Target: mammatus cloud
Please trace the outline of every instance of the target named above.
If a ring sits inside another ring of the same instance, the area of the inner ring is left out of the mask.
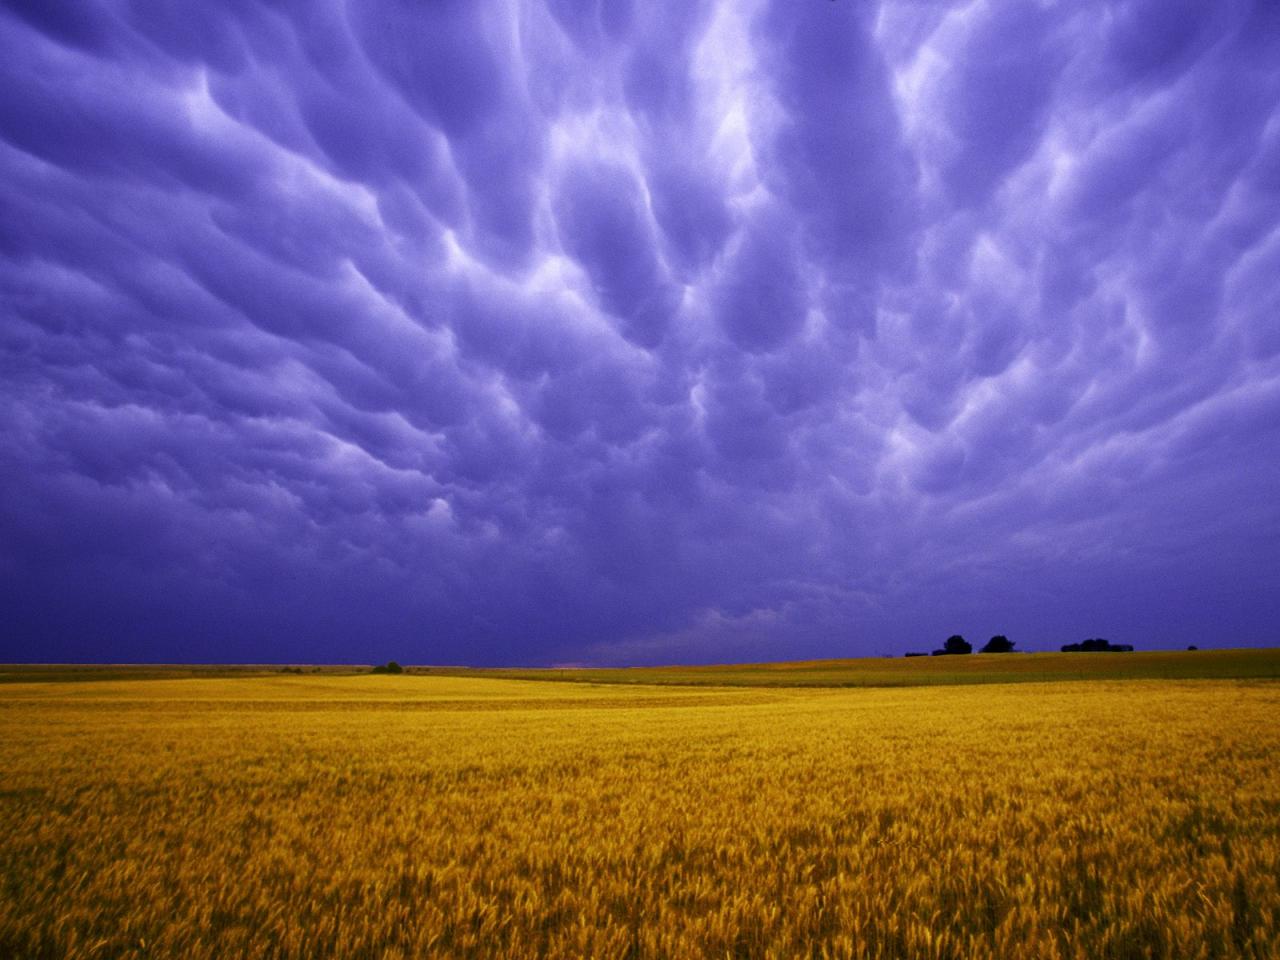
[[[704,660],[896,653],[957,631],[1007,634],[1031,649],[1101,633],[1144,645],[1273,643],[1280,521],[1280,11],[1270,3],[839,3],[751,0],[641,4],[580,0],[230,4],[85,1],[73,4],[9,2],[0,13],[0,579],[6,621],[0,659],[319,660],[508,663]]]

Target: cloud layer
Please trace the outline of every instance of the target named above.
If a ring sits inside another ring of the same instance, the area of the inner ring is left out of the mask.
[[[0,581],[5,613],[0,659],[605,663],[859,655],[931,646],[951,632],[1006,633],[1030,649],[1101,634],[1146,646],[1274,643],[1280,511],[1280,6],[1261,2],[884,2],[529,0],[194,5],[158,0],[10,3],[0,14]]]

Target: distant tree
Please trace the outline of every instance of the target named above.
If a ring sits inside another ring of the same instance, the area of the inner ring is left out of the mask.
[[[386,663],[387,664],[375,666],[372,671],[374,674],[399,674],[403,673],[403,667],[397,661],[391,660]]]
[[[1014,644],[1005,635],[994,635],[983,647],[980,652],[985,653],[1006,653],[1013,652]]]
[[[932,655],[953,655],[970,654],[972,651],[972,645],[965,640],[961,635],[953,635],[946,640],[943,649],[934,651]]]
[[[965,640],[962,635],[953,635],[949,637],[944,645],[944,650],[949,654],[968,654],[972,652],[972,645]]]
[[[1128,644],[1114,644],[1104,638],[1089,638],[1082,642],[1063,645],[1060,649],[1064,652],[1132,652],[1134,648]]]
[[[1198,650],[1198,646],[1193,644],[1187,647],[1188,652],[1189,651],[1196,651]]]

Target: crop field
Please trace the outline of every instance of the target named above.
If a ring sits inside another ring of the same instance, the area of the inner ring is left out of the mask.
[[[416,668],[420,672],[441,675],[547,680],[566,682],[647,684],[686,686],[845,687],[882,687],[1119,679],[1280,679],[1280,648],[1247,648],[1197,651],[1142,651],[1126,653],[1031,653],[928,657],[889,657],[723,665],[608,668],[518,669]]]
[[[344,676],[323,674],[7,683],[0,687],[0,957],[602,957],[1167,958],[1280,957],[1280,684],[1270,680],[1125,680],[874,688],[682,687],[437,676]]]
[[[885,657],[716,665],[607,668],[571,667],[547,668],[491,668],[407,666],[407,673],[424,676],[535,680],[567,683],[684,686],[817,687],[883,687],[1092,680],[1151,679],[1280,679],[1280,648],[1246,648],[1197,651],[1142,651],[1120,654],[1078,653],[1029,653],[931,657]],[[86,664],[0,664],[0,684],[100,680],[205,678],[242,678],[286,673],[337,676],[369,673],[370,665]]]

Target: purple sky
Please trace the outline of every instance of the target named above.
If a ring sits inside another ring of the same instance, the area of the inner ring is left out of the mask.
[[[0,28],[0,660],[366,661],[599,664],[850,656],[933,648],[956,630],[979,642],[999,631],[1032,650],[1099,635],[1145,647],[1275,644],[1280,558],[1280,3],[1227,0],[890,2],[851,0],[434,0],[430,2],[5,0]]]

